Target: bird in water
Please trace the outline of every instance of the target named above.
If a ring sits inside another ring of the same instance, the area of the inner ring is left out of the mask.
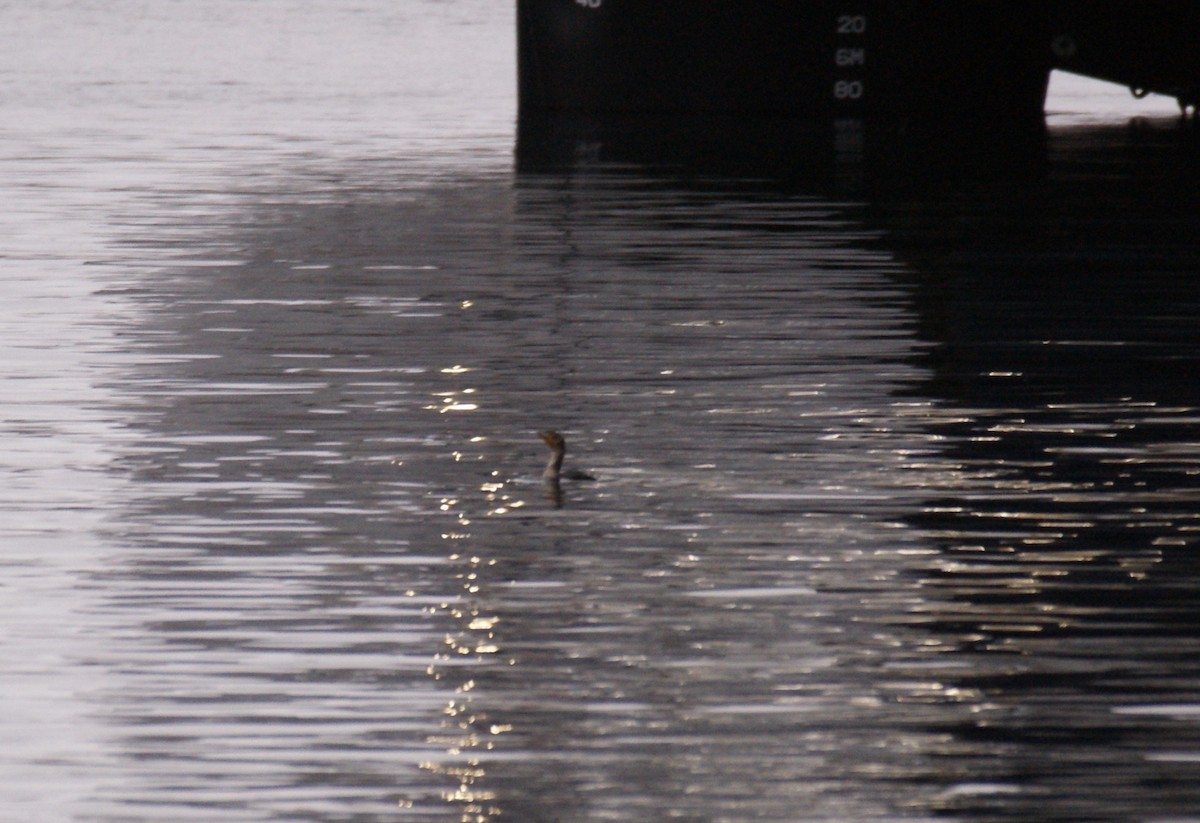
[[[597,479],[592,475],[578,470],[563,470],[562,466],[566,450],[566,445],[564,437],[556,431],[541,431],[538,435],[551,450],[551,456],[543,473],[543,477],[546,481],[556,483],[562,480],[582,480],[589,481]]]

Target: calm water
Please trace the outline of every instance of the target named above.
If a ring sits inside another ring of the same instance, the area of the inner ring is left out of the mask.
[[[584,132],[514,169],[512,8],[492,1],[36,2],[0,11],[0,195],[0,348],[0,819],[16,821],[859,821],[1200,821],[1200,258],[1195,136],[1169,119],[1171,105],[1056,77],[1047,135],[1002,152],[943,152],[842,126],[830,155],[715,162],[709,142],[630,147]],[[537,429],[559,428],[597,481],[545,488]]]

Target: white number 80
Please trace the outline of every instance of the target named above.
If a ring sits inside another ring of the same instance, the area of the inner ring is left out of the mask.
[[[861,81],[854,80],[850,81],[845,80],[841,80],[836,82],[834,89],[834,95],[836,99],[843,100],[856,100],[862,98],[864,91],[864,87]]]

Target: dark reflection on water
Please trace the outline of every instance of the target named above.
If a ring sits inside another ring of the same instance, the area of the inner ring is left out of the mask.
[[[942,420],[929,422],[957,479],[908,520],[928,533],[940,552],[921,580],[930,597],[913,619],[930,630],[930,642],[961,655],[969,670],[952,679],[955,687],[985,695],[989,710],[948,731],[988,753],[1004,750],[993,774],[1013,790],[1012,796],[966,802],[966,810],[1054,819],[1163,819],[1194,814],[1200,803],[1194,784],[1200,735],[1196,724],[1199,591],[1194,550],[1199,534],[1200,391],[1195,378],[1200,352],[1196,192],[1184,181],[1195,160],[1194,134],[1134,128],[1124,132],[1082,130],[1055,134],[1044,180],[948,193],[923,215],[922,226],[896,228],[889,239],[899,258],[911,263],[922,337],[939,342],[927,360],[933,377],[919,394],[939,398]],[[893,227],[909,204],[885,203],[876,212]],[[972,207],[986,194],[992,209]]]
[[[139,362],[119,385],[141,423],[120,467],[135,481],[112,530],[130,547],[105,584],[134,627],[116,713],[125,755],[138,763],[137,815],[223,809],[231,819],[410,820],[1109,820],[1182,818],[1200,807],[1195,474],[1200,471],[1195,196],[1186,184],[1192,148],[1175,133],[1104,130],[1038,136],[999,174],[927,175],[837,146],[816,178],[689,165],[656,171],[587,141],[562,164],[412,185],[386,167],[315,196],[302,182],[222,213],[179,250],[190,259],[115,286],[140,313],[127,338]],[[566,484],[560,509],[541,482],[541,428],[560,428],[597,483]],[[136,818],[115,791],[101,797],[110,819]]]

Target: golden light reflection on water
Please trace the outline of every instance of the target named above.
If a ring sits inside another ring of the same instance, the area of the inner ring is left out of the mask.
[[[459,629],[444,636],[444,647],[426,671],[434,681],[452,688],[453,696],[442,709],[441,734],[429,738],[427,742],[445,748],[446,758],[422,762],[421,769],[450,780],[452,787],[442,792],[442,801],[458,809],[460,823],[485,823],[499,818],[502,813],[496,793],[481,786],[488,773],[481,755],[494,751],[499,739],[514,729],[510,724],[491,720],[475,703],[474,694],[478,685],[472,669],[493,659],[502,652],[495,633],[501,617],[485,611],[481,605],[482,572],[496,564],[496,560],[459,548],[471,546],[471,521],[460,498],[443,498],[439,506],[442,512],[455,518],[455,527],[440,534],[449,551],[447,558],[454,568],[453,577],[459,589],[459,597],[438,606],[437,611]],[[494,506],[497,500],[506,499],[504,482],[482,483],[480,491],[491,508],[489,514],[503,513],[505,506]],[[451,456],[457,463],[463,459],[463,453],[455,452]],[[471,443],[483,442],[483,437],[472,437]]]
[[[1172,439],[1165,448],[1159,433],[1193,425],[1195,409],[1125,399],[1114,403],[1056,403],[1009,413],[999,410],[948,413],[943,424],[931,413],[931,427],[956,447],[950,452],[958,466],[952,474],[940,474],[945,486],[934,485],[921,517],[927,535],[941,547],[920,584],[931,596],[912,616],[934,625],[957,626],[959,638],[991,650],[1026,655],[1103,619],[1114,603],[1141,602],[1140,590],[1170,569],[1170,553],[1195,543],[1200,526],[1200,498],[1190,478],[1200,464],[1200,451]]]

